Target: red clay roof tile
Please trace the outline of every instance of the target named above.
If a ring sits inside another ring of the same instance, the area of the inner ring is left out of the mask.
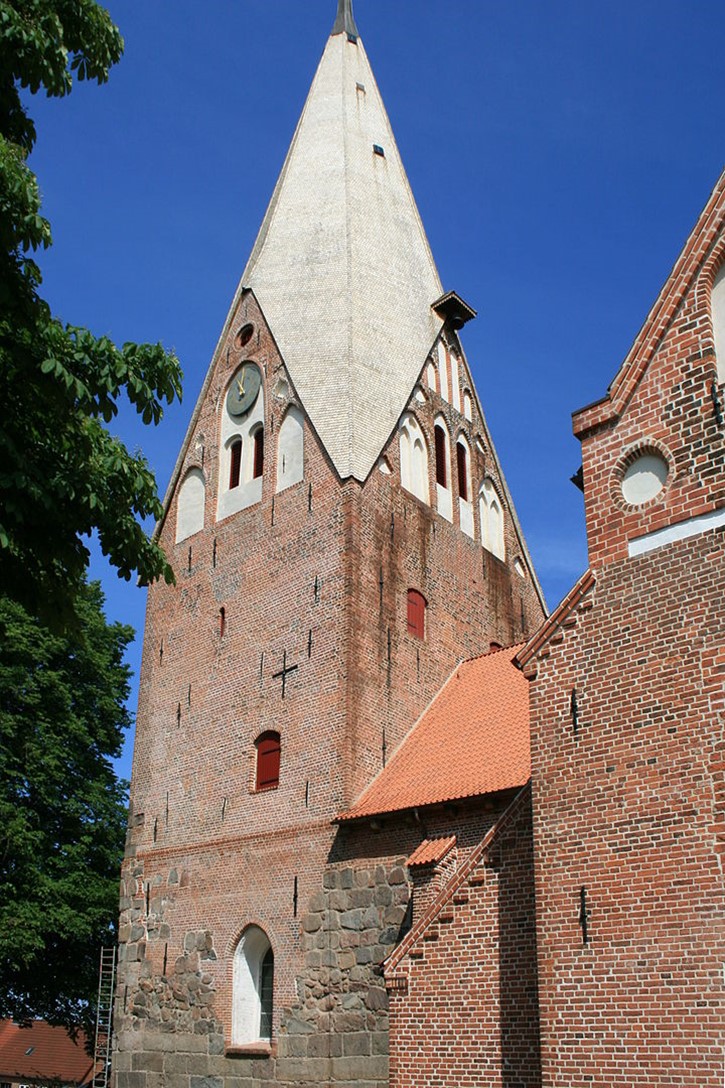
[[[491,793],[524,785],[530,776],[529,703],[528,682],[512,662],[521,645],[487,654],[460,664],[383,769],[349,810],[337,817],[344,821]]]
[[[0,1024],[0,1081],[54,1081],[68,1085],[85,1085],[93,1075],[94,1063],[85,1050],[86,1037],[81,1032],[75,1042],[63,1028],[50,1025],[43,1021],[32,1021],[28,1027],[22,1027],[10,1020],[2,1020]]]
[[[431,840],[424,839],[406,861],[407,866],[411,867],[431,865],[443,860],[455,845],[457,840],[455,835]]]

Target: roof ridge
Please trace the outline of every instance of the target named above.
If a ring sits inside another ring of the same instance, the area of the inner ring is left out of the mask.
[[[499,818],[491,827],[463,864],[452,874],[450,879],[420,918],[411,928],[383,964],[383,973],[387,979],[389,971],[396,967],[418,941],[466,880],[475,869],[495,838],[511,821],[526,794],[530,791],[530,781],[520,790]]]

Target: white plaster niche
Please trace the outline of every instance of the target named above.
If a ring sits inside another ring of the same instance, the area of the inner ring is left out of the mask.
[[[294,406],[290,406],[279,429],[277,459],[277,491],[279,492],[302,480],[304,473],[304,425],[302,412]]]
[[[630,462],[624,472],[621,484],[622,495],[629,505],[638,506],[650,501],[656,497],[664,488],[669,472],[669,467],[662,455],[650,449],[645,449],[638,453]]]
[[[200,469],[194,467],[187,474],[179,490],[177,502],[176,543],[180,543],[204,528],[205,484],[204,477]]]
[[[711,302],[718,380],[720,384],[725,383],[725,264],[723,264],[717,274],[713,284]]]

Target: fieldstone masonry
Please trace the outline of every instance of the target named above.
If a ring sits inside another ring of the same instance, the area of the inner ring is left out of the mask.
[[[331,866],[325,871],[321,890],[313,896],[300,922],[303,969],[296,979],[297,1000],[282,1010],[278,1036],[270,1056],[226,1054],[224,1027],[215,1008],[218,957],[211,930],[192,930],[178,937],[163,919],[166,898],[181,884],[177,870],[171,870],[165,887],[158,875],[148,888],[140,865],[124,880],[117,1016],[117,1049],[114,1060],[118,1088],[161,1088],[172,1083],[179,1088],[213,1088],[218,1085],[247,1088],[266,1082],[290,1086],[317,1084],[351,1085],[381,1088],[388,1083],[388,1000],[381,965],[407,929],[410,893],[404,857],[388,863],[362,868]],[[181,954],[169,953],[180,942]]]

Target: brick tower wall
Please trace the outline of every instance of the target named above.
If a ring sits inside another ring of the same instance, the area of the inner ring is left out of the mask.
[[[490,641],[507,642],[536,627],[542,610],[531,579],[512,570],[521,549],[509,511],[507,562],[499,561],[445,520],[400,488],[397,435],[385,450],[391,474],[374,469],[365,485],[337,478],[309,423],[305,424],[305,479],[275,495],[277,433],[294,390],[253,295],[245,294],[222,342],[186,447],[175,488],[190,468],[201,470],[206,481],[205,528],[176,545],[176,489],[172,493],[160,539],[175,568],[177,586],[154,585],[149,591],[132,785],[129,836],[122,881],[120,960],[114,1064],[118,1088],[186,1088],[211,1088],[195,1078],[237,1078],[246,1083],[308,1083],[321,1074],[316,1055],[288,1042],[307,976],[321,987],[303,920],[324,892],[326,865],[336,837],[331,821],[375,775],[461,658],[487,649]],[[261,502],[216,522],[220,417],[229,380],[242,358],[255,359],[264,371],[265,466]],[[231,1055],[232,957],[241,933],[252,922],[267,932],[275,954],[273,1053]],[[282,757],[279,789],[255,792],[254,740],[267,729],[281,733]],[[400,858],[393,854],[362,891],[394,900],[369,906],[403,906],[409,891],[389,882]],[[407,589],[422,591],[428,602],[426,638],[421,640],[407,633]],[[358,1056],[356,1082],[384,1084],[388,1058],[369,1049]],[[368,942],[381,957],[393,932],[384,911],[367,915]],[[377,1035],[387,1029],[386,1012],[370,1009],[365,1031]],[[437,393],[411,403],[427,429]],[[252,322],[255,336],[242,350],[235,340],[239,326]],[[467,427],[472,445],[486,426],[477,414]],[[499,475],[488,445],[480,442],[487,473]]]

